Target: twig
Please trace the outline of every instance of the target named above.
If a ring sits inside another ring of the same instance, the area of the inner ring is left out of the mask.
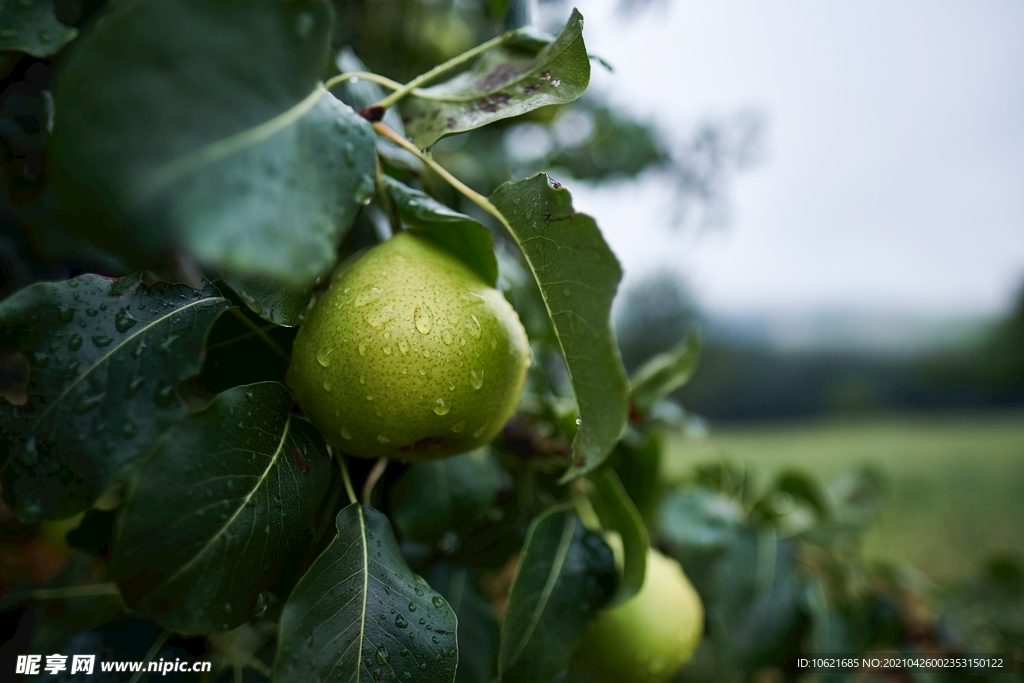
[[[265,331],[250,320],[246,315],[236,308],[231,308],[230,311],[234,315],[248,327],[280,357],[287,363],[290,363],[290,358],[278,344]]]
[[[402,84],[387,78],[371,72],[349,72],[334,76],[324,84],[324,88],[329,90],[343,82],[350,80],[366,80],[388,88],[392,90],[398,90],[403,88]]]
[[[372,124],[375,131],[395,143],[414,154],[458,191],[494,217],[512,234],[515,234],[504,216],[487,198],[468,187],[421,150],[402,136],[382,122]]]
[[[373,490],[376,484],[380,479],[386,469],[388,462],[388,458],[379,458],[368,475],[362,490],[362,497],[363,505],[368,507],[371,506],[371,498]]]
[[[210,345],[206,347],[207,351],[222,347],[248,339],[256,335],[254,331],[249,331],[233,338]],[[265,332],[273,329],[278,326],[272,323],[260,328]]]
[[[340,452],[337,456],[344,481],[345,487],[350,504],[355,504],[358,502],[356,497],[348,471],[346,462]]]
[[[142,668],[130,679],[129,683],[138,683],[144,673],[148,673],[148,665],[157,654],[172,632],[166,628],[156,639],[147,653],[144,658]]]

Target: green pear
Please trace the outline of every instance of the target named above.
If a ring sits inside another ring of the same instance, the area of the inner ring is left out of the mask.
[[[517,314],[503,296],[460,260],[426,239],[403,231],[337,271],[296,336],[287,380],[304,412],[333,446],[350,455],[424,461],[469,451],[495,438],[517,408],[532,355],[527,337]]]
[[[639,592],[627,602],[600,613],[588,626],[576,650],[574,661],[598,683],[663,683],[673,678],[680,668],[692,658],[703,633],[703,607],[699,596],[677,562],[652,549],[648,553],[644,582]]]

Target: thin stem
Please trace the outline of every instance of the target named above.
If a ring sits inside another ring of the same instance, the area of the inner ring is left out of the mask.
[[[479,55],[505,44],[512,38],[514,32],[506,32],[439,65],[415,78],[378,102],[374,105],[387,109],[398,102],[416,89],[424,85],[438,77],[473,60]]]
[[[374,130],[383,136],[414,154],[419,158],[453,187],[484,210],[493,216],[511,233],[512,229],[504,216],[487,198],[468,187],[421,150],[402,136],[382,122],[373,123]]]
[[[362,490],[362,496],[363,506],[371,507],[371,497],[375,486],[383,474],[387,466],[388,462],[388,458],[379,458],[368,475]]]
[[[337,457],[343,478],[345,487],[350,504],[354,504],[358,503],[354,490],[348,471],[347,464],[345,461],[343,456],[339,453]]]
[[[236,308],[230,308],[231,313],[252,330],[255,335],[259,336],[262,341],[272,350],[287,363],[290,363],[290,358],[278,344],[265,331],[250,320],[246,315]]]
[[[154,642],[144,658],[142,668],[130,679],[129,683],[138,683],[144,673],[148,672],[148,665],[157,654],[172,632],[166,628],[157,638]]]
[[[228,340],[223,341],[207,346],[207,351],[222,347],[248,339],[255,336],[256,332],[249,331]],[[265,332],[278,327],[274,324],[270,324],[260,328]]]
[[[398,90],[402,88],[402,84],[380,75],[370,72],[348,72],[333,77],[324,84],[324,88],[328,90],[345,81],[358,79],[369,81],[388,88],[392,90]]]
[[[97,584],[90,584],[51,589],[36,589],[28,595],[35,600],[51,600],[73,598],[105,596],[103,595],[120,596],[120,592],[116,583],[101,583]]]

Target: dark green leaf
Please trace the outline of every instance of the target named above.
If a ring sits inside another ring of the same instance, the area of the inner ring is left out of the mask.
[[[625,428],[628,410],[627,381],[610,323],[610,310],[622,273],[620,266],[591,217],[574,211],[569,191],[552,185],[545,174],[499,186],[490,199],[505,218],[528,263],[539,286],[563,352],[579,409],[581,423],[573,443],[573,464],[563,479],[568,480],[594,469],[604,462]]]
[[[647,531],[641,516],[626,492],[614,470],[606,469],[597,474],[594,478],[595,489],[594,506],[604,528],[618,533],[622,541],[623,551],[623,571],[615,594],[610,604],[614,605],[626,602],[635,595],[642,587],[646,570],[646,559],[649,545]]]
[[[631,379],[632,392],[631,397],[634,409],[642,415],[646,414],[660,401],[688,382],[697,367],[702,346],[699,332],[695,329],[688,337],[671,349],[651,358],[636,371]]]
[[[237,277],[261,275],[292,285],[307,285],[334,265],[336,246],[362,203],[373,195],[374,135],[368,123],[322,88],[320,82],[327,59],[331,10],[326,0],[229,0],[213,3],[202,0],[137,0],[113,4],[82,38],[57,78],[54,146],[65,187],[90,195],[118,220],[123,238],[136,250],[151,255],[167,248],[185,249],[200,262]]]
[[[409,187],[385,175],[385,185],[398,210],[400,218],[410,230],[428,239],[458,257],[492,287],[497,284],[498,266],[494,250],[493,238],[489,230],[476,220],[453,210],[422,192]]]
[[[471,130],[505,118],[520,115],[543,106],[572,102],[586,91],[590,77],[590,62],[582,36],[583,18],[575,9],[559,37],[535,54],[506,47],[487,51],[472,68],[443,83],[417,91],[403,100],[400,106],[408,137],[421,148],[428,148],[444,136]]]
[[[217,396],[208,408],[189,416],[168,431],[131,481],[126,504],[118,519],[112,570],[128,605],[180,634],[201,634],[226,630],[242,624],[265,605],[263,591],[271,585],[290,554],[304,551],[312,536],[315,512],[330,482],[331,461],[319,432],[292,413],[292,394],[274,381],[233,388]]]
[[[658,428],[646,427],[640,431],[630,433],[615,446],[615,469],[625,490],[645,520],[653,519],[656,506],[661,495],[662,483],[662,463],[665,446],[665,436],[663,430]]]
[[[500,637],[498,620],[493,607],[480,592],[471,568],[464,565],[448,563],[440,563],[432,566],[426,577],[431,586],[441,593],[446,599],[457,617],[458,624],[457,633],[460,652],[455,683],[491,683],[497,674],[497,659]]]
[[[744,513],[740,505],[733,499],[703,488],[675,490],[663,501],[658,513],[658,527],[661,538],[677,557],[681,555],[684,559],[688,554],[723,550],[731,544],[743,523]]]
[[[278,279],[257,275],[248,277],[225,276],[225,281],[239,296],[250,309],[265,320],[279,325],[293,327],[303,323],[312,295],[312,286],[291,285]]]
[[[482,519],[494,502],[500,490],[500,473],[486,447],[477,451],[449,458],[412,465],[402,476],[391,491],[392,519],[402,538],[434,545],[444,532],[470,526]]]
[[[274,672],[274,683],[285,683],[377,681],[381,683],[401,683],[408,680],[452,683],[458,660],[455,614],[444,598],[411,571],[403,559],[387,518],[375,509],[353,504],[342,510],[337,517],[338,536],[320,556],[296,586],[282,613]]]
[[[187,409],[174,393],[177,383],[198,373],[204,341],[216,317],[231,305],[211,285],[200,291],[186,286],[160,283],[147,288],[134,276],[114,281],[91,274],[63,282],[38,284],[20,291],[0,304],[1,347],[18,350],[32,359],[27,403],[21,407],[0,402],[0,458],[9,460],[2,476],[17,514],[23,519],[62,518],[88,508],[95,499],[115,483],[128,466],[147,453],[166,428],[184,416]]]
[[[509,599],[504,618],[499,662],[502,683],[541,683],[553,680],[567,669],[577,644],[586,626],[614,592],[616,573],[612,551],[598,535],[587,531],[571,507],[561,506],[550,509],[535,519],[528,532],[515,577],[509,591]]]
[[[0,52],[15,51],[26,53],[35,57],[42,58],[54,55],[77,35],[77,30],[60,23],[55,17],[53,0],[0,0]]]

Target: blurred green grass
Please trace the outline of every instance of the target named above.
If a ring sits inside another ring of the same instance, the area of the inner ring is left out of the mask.
[[[926,415],[715,427],[706,439],[676,437],[670,444],[666,473],[670,479],[683,477],[693,464],[721,457],[745,463],[761,481],[788,467],[805,468],[827,481],[868,463],[885,473],[889,486],[881,514],[866,540],[865,558],[911,564],[938,581],[974,574],[988,555],[1008,552],[1024,560],[1024,412],[997,413]]]

